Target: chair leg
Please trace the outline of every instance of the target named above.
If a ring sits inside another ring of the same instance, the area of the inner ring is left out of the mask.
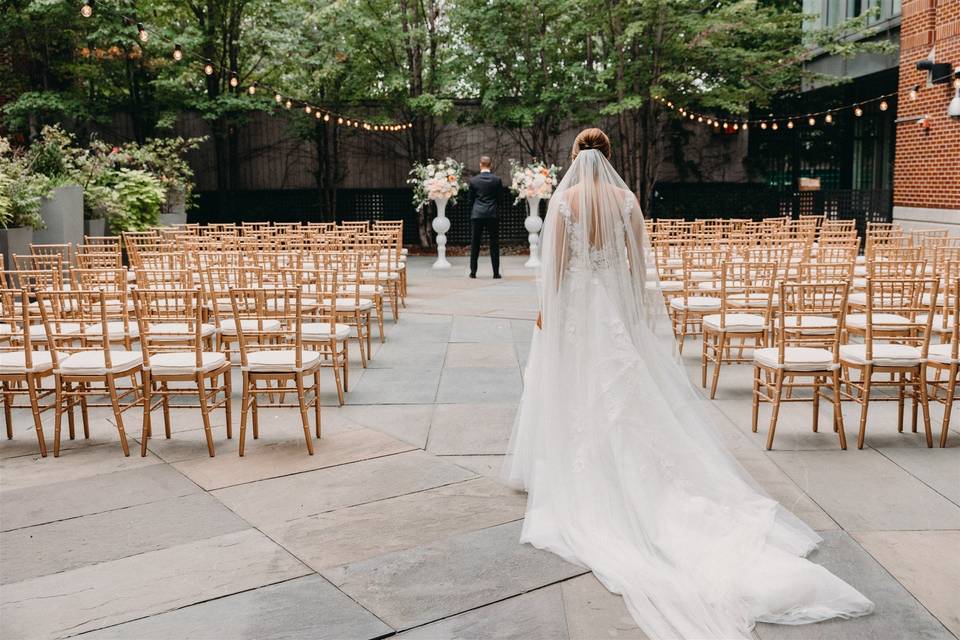
[[[70,440],[75,440],[75,418],[73,409],[75,402],[72,395],[73,389],[73,385],[68,383],[65,396],[66,404],[65,410],[68,418],[68,431]]]
[[[906,394],[905,383],[905,377],[902,371],[899,375],[897,405],[898,403],[898,416],[897,418],[898,432],[903,433],[903,423],[905,399]],[[913,432],[916,432],[916,424],[914,420],[913,428]],[[913,395],[914,405],[916,401],[916,396]]]
[[[303,429],[309,455],[314,455],[314,450],[312,441],[312,437],[310,433],[308,413],[306,403],[303,379],[303,374],[299,372],[295,374],[295,380],[299,407]]]
[[[62,382],[59,375],[55,375],[55,414],[54,437],[54,457],[59,457],[61,438],[61,430],[63,407],[63,399]]]
[[[815,434],[818,432],[819,412],[819,406],[821,383],[821,377],[814,377],[813,386],[812,411],[813,412],[812,421],[812,430]]]
[[[143,386],[144,390],[143,401],[143,414],[141,444],[141,457],[147,456],[147,445],[152,430],[151,417],[151,411],[153,383],[149,371],[143,371]]]
[[[39,406],[38,396],[39,380],[32,374],[28,374],[26,377],[27,382],[29,399],[33,416],[35,429],[41,456],[42,457],[47,457],[47,451],[44,434],[42,426],[42,419]],[[5,408],[9,406],[5,401]],[[4,383],[5,389],[8,383]]]
[[[846,450],[847,446],[843,421],[840,391],[840,376],[838,370],[834,370],[832,374],[832,399],[834,415],[834,427],[838,434],[841,449]]]
[[[381,295],[377,303],[377,313],[378,333],[380,342],[385,343],[384,321],[383,314],[383,300]]]
[[[864,444],[870,395],[870,389],[873,373],[871,365],[867,365],[863,370],[862,390],[860,399],[861,407],[858,436],[857,441],[857,448],[862,449]]]
[[[244,456],[244,450],[246,431],[247,415],[249,407],[250,386],[248,373],[244,370],[243,375],[242,404],[241,408],[239,442],[239,456]]]
[[[958,364],[952,364],[948,373],[947,382],[946,397],[944,403],[944,414],[941,429],[939,444],[940,448],[945,448],[947,443],[952,408],[954,400],[955,389],[957,381]],[[921,384],[925,384],[925,379],[921,379]],[[940,371],[938,368],[937,372],[938,380]]]
[[[712,383],[709,397],[712,401],[715,397],[718,384],[720,371],[723,360],[724,351],[727,347],[728,338],[726,333],[719,333],[717,340],[719,343],[719,348],[717,348],[716,343],[714,353],[715,357]]]
[[[343,341],[343,350],[342,354],[343,362],[343,386],[344,392],[349,392],[349,338]]]
[[[709,339],[708,341],[709,336],[705,331],[702,342],[701,363],[701,387],[705,389],[706,388],[708,355]]]
[[[170,413],[169,390],[168,383],[162,381],[161,385],[162,399],[162,406],[164,423],[165,437],[170,440],[171,437],[171,420]]]
[[[207,392],[203,373],[198,373],[196,381],[202,420],[208,449],[208,453],[210,457],[215,457],[215,452],[209,413],[209,408],[207,400]]]
[[[777,421],[782,397],[782,390],[784,378],[784,371],[778,370],[775,375],[775,384],[774,395],[766,448],[768,450],[772,449]]]
[[[12,409],[13,395],[10,391],[10,387],[9,382],[3,382],[3,394],[4,414],[6,435],[7,439],[13,439],[12,414]]]
[[[345,401],[342,381],[341,376],[339,357],[337,349],[337,341],[333,338],[330,343],[331,352],[332,366],[338,398],[339,406],[343,406]]]
[[[122,413],[116,389],[116,381],[113,374],[106,374],[106,381],[107,387],[117,424],[118,433],[122,449],[125,456],[129,456],[129,448],[126,434],[122,418]]]
[[[760,368],[755,366],[754,369],[753,392],[752,399],[752,432],[756,433],[758,430],[758,418],[760,398]]]
[[[226,429],[226,434],[228,439],[232,439],[233,434],[232,421],[232,370],[228,367],[223,374],[224,382],[224,396],[225,394],[224,406]]]
[[[80,398],[81,414],[85,440],[90,438],[90,426],[88,404],[86,396],[90,389],[88,383],[82,383],[78,384],[81,394]]]
[[[927,365],[922,363],[917,374],[912,374],[914,387],[919,387],[920,401],[923,414],[923,419],[926,444],[928,448],[932,448],[933,444],[931,423],[929,411],[929,401],[925,382]]]
[[[363,368],[367,368],[367,357],[363,333],[363,326],[358,312],[354,312],[354,323],[356,327],[358,343],[360,352],[361,364]]]
[[[314,400],[315,422],[316,438],[321,439],[321,413],[320,390],[320,371],[319,367],[314,374]]]

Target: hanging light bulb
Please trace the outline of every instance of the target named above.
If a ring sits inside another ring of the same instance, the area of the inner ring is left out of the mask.
[[[767,123],[762,121],[760,125],[761,129],[766,130],[767,128]]]
[[[778,130],[779,126],[777,122],[773,122],[771,126],[771,129],[775,131]]]
[[[284,105],[286,109],[290,109],[292,106],[292,101],[288,99],[287,99]]]
[[[234,88],[238,86],[239,84],[239,80],[235,72],[231,72],[231,76],[229,80],[229,85]]]
[[[708,125],[712,125],[713,122],[711,118],[707,118],[706,123]]]
[[[794,123],[792,120],[787,122],[787,126],[789,129],[793,129],[794,127]]]
[[[310,105],[305,105],[304,109],[305,113],[309,115],[312,111],[312,109]]]
[[[173,49],[172,56],[173,60],[177,61],[181,61],[183,57],[183,53],[182,48],[180,44],[175,44]]]
[[[351,126],[351,120],[347,119],[345,123],[347,127]]]
[[[93,0],[87,0],[82,6],[80,12],[82,17],[86,18],[90,18],[93,14],[93,8],[92,4]]]
[[[215,70],[213,65],[210,61],[206,62],[203,68],[204,73],[208,76],[212,76],[213,75]]]
[[[833,118],[832,114],[828,113],[825,117],[825,122],[829,124],[833,124]]]
[[[911,101],[915,101],[918,97],[919,85],[915,85],[910,89],[909,93],[909,97]]]
[[[141,42],[146,43],[149,38],[149,34],[145,29],[142,23],[137,23],[138,37]]]
[[[815,126],[816,122],[816,118],[811,116],[808,120],[808,124],[811,126]]]
[[[275,101],[278,105],[282,103],[282,96],[278,93],[276,93],[274,97]]]
[[[702,123],[704,120],[702,116],[698,116],[697,121],[700,123]]]
[[[359,126],[359,122],[355,121],[354,122],[354,126],[353,124],[354,128],[360,127]]]
[[[691,113],[690,115],[689,113],[689,118],[690,120],[694,120],[696,116],[695,115]]]
[[[719,121],[714,121],[713,125],[715,129],[720,127],[720,125]]]
[[[322,114],[319,110],[315,112],[315,118],[318,120],[320,120],[322,116]]]
[[[889,107],[889,106],[888,102],[886,100],[882,100],[879,105],[880,110],[883,111],[887,111]]]
[[[745,131],[748,129],[748,125],[747,123],[743,123],[741,128],[742,128],[743,131]]]
[[[253,95],[256,93],[257,87],[255,82],[249,86],[247,90],[249,95]]]
[[[855,106],[854,111],[855,116],[858,117],[862,117],[864,112],[863,113],[863,109],[859,106]]]
[[[740,130],[739,129],[739,125],[736,123],[734,123],[732,127],[734,131]]]
[[[325,122],[329,122],[330,120],[330,115],[328,114],[324,114],[323,119]]]

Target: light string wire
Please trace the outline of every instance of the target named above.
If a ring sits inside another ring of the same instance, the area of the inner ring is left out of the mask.
[[[201,73],[205,76],[227,77],[230,88],[238,89],[237,93],[246,93],[251,96],[262,90],[274,94],[275,103],[289,110],[296,106],[304,111],[306,115],[313,115],[317,120],[366,131],[393,132],[411,128],[413,123],[407,122],[380,123],[354,117],[317,105],[315,101],[310,101],[289,95],[267,84],[256,81],[245,83],[246,87],[244,91],[239,91],[240,81],[238,74],[222,63],[215,63],[204,56],[185,50],[179,43],[161,33],[155,36],[149,31],[144,23],[107,7],[105,12],[103,2],[98,3],[94,11],[94,0],[84,0],[80,12],[82,17],[91,18],[97,13],[111,13],[122,21],[125,26],[135,27],[137,31],[136,38],[141,49],[154,37],[170,47],[170,55],[174,62],[179,63],[188,57],[201,64]]]

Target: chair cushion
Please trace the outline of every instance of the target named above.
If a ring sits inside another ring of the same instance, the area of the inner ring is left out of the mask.
[[[722,283],[718,281],[706,281],[704,282],[700,282],[697,287],[699,290],[706,291],[720,292],[722,289]],[[729,292],[743,291],[743,282],[727,281],[726,285],[728,293]]]
[[[928,361],[946,365],[960,363],[960,358],[956,359],[951,358],[951,349],[952,345],[949,343],[944,343],[942,344],[930,345],[928,353]]]
[[[873,342],[873,362],[866,360],[866,344],[848,344],[840,346],[840,357],[842,361],[855,364],[872,364],[876,366],[911,366],[918,365],[921,360],[921,352],[918,348],[908,345]]]
[[[227,362],[223,353],[215,352],[205,352],[201,353],[202,365],[199,369],[196,365],[196,352],[188,352],[166,352],[153,355],[150,360],[150,370],[153,375],[188,375],[193,373],[210,371],[219,368]]]
[[[370,300],[361,298],[358,303],[352,298],[338,298],[336,301],[336,308],[338,312],[351,312],[355,310],[364,311],[374,308],[374,303]]]
[[[677,310],[683,310],[688,308],[693,311],[700,311],[715,310],[721,308],[721,301],[717,298],[697,296],[687,297],[686,304],[682,296],[671,299],[670,306]]]
[[[938,333],[948,333],[952,330],[955,323],[955,319],[952,315],[945,318],[942,314],[934,314],[932,322],[931,331]],[[921,314],[917,316],[917,322],[923,324],[927,322],[927,314]]]
[[[304,323],[302,326],[302,339],[305,341],[317,340],[326,341],[332,338],[338,341],[347,339],[350,335],[351,327],[345,324],[335,324],[335,331],[331,335],[329,323]]]
[[[126,332],[123,321],[107,321],[108,338],[113,339],[121,339],[128,335],[133,339],[139,335],[138,323],[134,320],[129,320],[126,328]],[[103,328],[101,323],[87,325],[84,329],[84,334],[92,336],[101,336]]]
[[[803,335],[831,335],[836,331],[837,321],[835,318],[823,316],[806,315],[804,316],[786,316],[784,319],[784,325],[786,329],[791,330],[795,333],[799,333]]]
[[[650,280],[645,283],[645,288],[648,290],[657,290],[669,292],[675,292],[683,290],[683,284],[681,281],[673,280],[661,280],[663,281]]]
[[[154,323],[149,326],[150,338],[155,341],[160,342],[181,342],[193,339],[195,329],[189,327],[188,323],[184,322],[166,322],[162,323]],[[201,338],[209,337],[216,332],[216,328],[212,325],[204,323],[200,325]]]
[[[241,319],[240,324],[241,328],[250,331],[278,331],[281,327],[280,321],[275,319],[263,319],[258,325],[258,320],[252,319]],[[235,318],[226,319],[221,322],[221,334],[229,336],[237,336],[237,326]]]
[[[25,365],[25,351],[11,351],[9,352],[0,352],[0,374],[24,374],[28,372]],[[52,354],[48,351],[32,351],[32,368],[28,371],[33,372],[40,372],[52,369]]]
[[[248,357],[248,370],[252,372],[278,372],[276,373],[303,371],[314,367],[320,362],[320,353],[309,351],[302,351],[301,365],[299,369],[295,366],[296,354],[295,350],[288,349],[286,350],[277,350],[261,351],[250,353]]]
[[[774,294],[769,295],[760,293],[752,293],[750,294],[735,294],[727,297],[728,304],[738,307],[755,308],[762,308],[770,304],[776,305],[778,301],[778,296]]]
[[[142,355],[139,351],[110,350],[112,366],[108,371],[106,367],[104,354],[101,350],[79,352],[72,354],[60,363],[60,372],[69,375],[104,375],[108,373],[116,373],[128,371],[142,364]]]
[[[825,349],[805,347],[786,347],[784,351],[784,363],[782,368],[787,371],[829,371],[835,368],[832,361],[833,357],[831,352]],[[757,349],[754,353],[754,362],[767,367],[777,369],[781,367],[778,363],[779,353],[776,347]]]
[[[868,275],[868,270],[865,264],[857,264],[854,268],[854,275],[857,276],[864,277]]]
[[[764,330],[764,317],[756,315],[737,313],[729,313],[725,315],[725,331],[732,332],[757,332]],[[713,314],[703,317],[703,324],[705,328],[715,331],[721,331],[721,314]]]
[[[6,323],[0,323],[0,336],[3,336],[11,334],[13,330],[11,325]]]
[[[882,313],[874,313],[872,316],[874,328],[878,328],[883,329],[882,325],[890,325],[894,328],[900,327],[907,328],[905,325],[910,325],[911,321],[907,317],[896,314]],[[866,314],[848,314],[845,319],[846,326],[850,328],[864,330],[866,329],[867,321]]]
[[[396,272],[390,272],[390,273],[382,271],[378,273],[371,271],[364,271],[361,277],[365,279],[395,280],[399,280],[399,274]]]

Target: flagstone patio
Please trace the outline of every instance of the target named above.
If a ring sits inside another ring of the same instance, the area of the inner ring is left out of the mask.
[[[476,281],[465,278],[465,258],[453,258],[450,272],[433,272],[428,258],[411,258],[408,307],[366,370],[354,367],[347,407],[337,408],[331,377],[324,388],[323,438],[308,457],[295,410],[263,412],[259,440],[249,440],[245,458],[236,456],[237,439],[227,440],[221,414],[215,428],[217,457],[209,459],[197,410],[174,411],[174,437],[151,439],[148,457],[122,457],[114,426],[103,409],[95,409],[91,440],[65,441],[60,459],[38,457],[29,415],[17,413],[15,439],[0,442],[0,633],[3,638],[286,638],[372,639],[395,635],[405,638],[642,639],[619,598],[606,592],[586,570],[517,542],[526,498],[498,482],[499,467],[509,436],[536,309],[535,285],[521,258],[507,257],[504,280],[492,281],[487,261]],[[809,405],[788,405],[782,413],[774,452],[763,451],[766,412],[761,414],[761,434],[750,433],[750,370],[744,366],[725,369],[712,412],[725,441],[763,487],[822,534],[825,542],[812,557],[877,602],[874,616],[801,627],[757,626],[757,639],[948,639],[960,634],[960,432],[952,432],[950,449],[925,449],[920,435],[895,431],[895,406],[874,405],[865,450],[838,451],[833,431],[810,432]],[[699,378],[697,344],[685,356],[692,377]],[[138,432],[139,416],[130,414],[128,433]],[[844,407],[850,419],[857,407]]]

